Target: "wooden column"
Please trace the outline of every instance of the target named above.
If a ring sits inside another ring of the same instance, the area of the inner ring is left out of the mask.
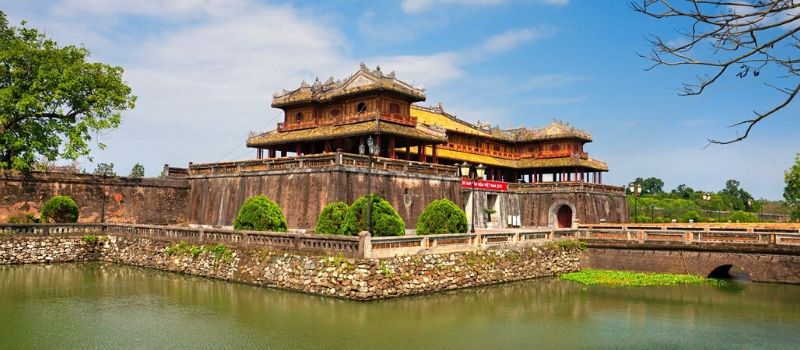
[[[598,179],[598,184],[602,184],[602,172],[598,172],[599,178],[598,176],[599,181]]]
[[[332,152],[332,148],[331,145],[330,140],[326,140],[324,146],[324,153],[328,153]]]
[[[389,158],[394,159],[396,159],[395,142],[396,142],[394,134],[389,137]]]
[[[418,148],[418,161],[423,162],[423,163],[426,162],[426,149],[425,145],[420,145],[416,147]]]
[[[270,147],[268,150],[268,157],[271,158],[275,158],[276,154],[275,155],[276,151],[274,147]]]
[[[302,154],[302,144],[300,143],[296,143],[296,154],[297,156],[301,156]]]
[[[437,146],[438,145],[434,144],[432,146],[432,163],[437,164],[438,164],[438,159]]]
[[[378,154],[375,155],[379,157],[380,157],[383,150],[381,146],[381,134],[377,134],[375,137],[375,144],[378,150]]]
[[[411,156],[410,151],[410,146],[406,146],[405,151],[406,160],[409,161]]]

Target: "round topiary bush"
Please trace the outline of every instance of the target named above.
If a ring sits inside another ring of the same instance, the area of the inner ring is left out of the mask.
[[[234,228],[238,230],[251,230],[262,231],[287,232],[287,226],[285,218],[279,206],[264,195],[259,195],[247,199],[243,204],[237,216],[234,221]]]
[[[440,199],[432,202],[426,207],[418,219],[415,232],[419,235],[456,233],[463,233],[467,231],[467,220],[465,212],[453,202],[447,199]]]
[[[73,223],[77,222],[79,214],[79,208],[73,199],[68,196],[54,196],[44,204],[41,210],[41,216],[40,221],[43,223],[53,222],[54,223]]]
[[[342,234],[342,226],[349,207],[345,202],[333,202],[324,207],[318,218],[315,230],[316,233],[321,234]]]
[[[393,207],[384,199],[376,195],[372,195],[372,212],[371,216],[373,236],[399,236],[405,234],[405,225],[402,219]],[[355,201],[348,209],[342,228],[342,234],[347,235],[357,235],[359,232],[367,230],[367,196],[363,196]]]

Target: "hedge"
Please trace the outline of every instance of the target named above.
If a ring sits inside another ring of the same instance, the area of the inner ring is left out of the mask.
[[[753,213],[742,211],[737,211],[730,214],[727,219],[732,222],[748,223],[759,222],[759,217]]]
[[[316,225],[315,232],[319,234],[342,234],[342,226],[349,207],[345,202],[335,202],[329,204],[324,207],[319,216]]]
[[[416,231],[417,235],[438,234],[461,233],[467,232],[467,220],[465,212],[461,208],[451,201],[447,199],[440,199],[432,202],[426,207],[418,219]]]
[[[41,210],[41,217],[40,222],[45,223],[51,222],[58,223],[73,223],[77,222],[79,214],[79,208],[73,199],[68,196],[54,196],[44,204]]]
[[[243,203],[237,216],[234,221],[234,228],[238,230],[251,230],[262,231],[283,232],[287,232],[287,224],[283,213],[278,205],[263,195],[258,195],[248,199]]]
[[[384,199],[376,195],[372,195],[372,236],[399,236],[405,234],[405,224],[400,216],[392,206]],[[342,234],[347,235],[357,235],[359,232],[367,230],[367,196],[363,196],[356,200],[348,209],[342,228]]]

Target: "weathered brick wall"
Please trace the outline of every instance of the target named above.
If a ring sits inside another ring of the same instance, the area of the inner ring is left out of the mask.
[[[362,169],[338,168],[329,169],[308,169],[231,175],[190,177],[191,189],[188,201],[187,219],[190,223],[225,226],[231,225],[242,203],[248,198],[262,193],[274,201],[283,209],[289,228],[311,229],[315,227],[317,218],[323,207],[328,203],[342,201],[349,204],[359,197],[367,194],[367,180],[366,171]],[[394,173],[375,171],[372,175],[372,191],[388,200],[399,213],[406,223],[407,228],[414,228],[418,217],[427,205],[434,200],[447,198],[461,204],[460,179],[436,176]]]
[[[105,201],[105,221],[113,223],[138,223],[157,224],[180,223],[185,221],[185,209],[190,187],[185,179],[172,178],[158,179],[131,179],[123,177],[105,178],[87,174],[44,173],[40,172],[23,173],[6,171],[0,173],[0,222],[7,222],[9,217],[29,213],[38,214],[44,202],[56,195],[67,195],[73,198],[80,208],[79,222],[99,222],[101,210]]]
[[[685,273],[706,276],[718,267],[725,265],[734,265],[730,272],[737,273],[748,273],[754,281],[763,282],[794,283],[800,283],[800,256],[759,253],[718,252],[700,251],[660,250],[597,248],[589,248],[588,253],[582,256],[582,266],[586,268],[671,273]]]

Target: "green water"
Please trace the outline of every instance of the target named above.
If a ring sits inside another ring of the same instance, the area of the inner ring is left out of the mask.
[[[431,349],[630,348],[710,348],[743,349],[761,348],[794,349],[800,340],[800,285],[748,284],[725,290],[706,285],[634,288],[588,287],[565,281],[545,279],[437,294],[366,303],[352,302],[122,266],[91,263],[79,264],[0,266],[0,348],[62,349],[67,348],[184,348]]]

